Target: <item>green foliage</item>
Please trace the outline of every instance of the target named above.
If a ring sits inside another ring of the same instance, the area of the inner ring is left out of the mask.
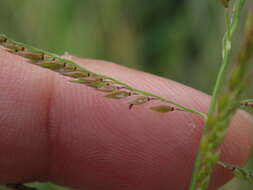
[[[32,1],[26,0],[13,0],[9,1],[0,1],[0,27],[1,33],[4,33],[17,40],[58,54],[62,54],[67,50],[72,54],[82,57],[102,59],[122,64],[176,80],[209,93],[215,78],[212,73],[217,70],[219,63],[220,46],[219,42],[222,34],[222,27],[218,27],[222,24],[220,8],[217,3],[210,1],[197,0],[183,1],[172,0],[168,1],[164,0],[153,1],[149,0],[130,0],[126,1],[120,0],[85,0],[81,1],[63,0],[36,0]],[[202,68],[206,68],[209,72],[204,72]]]

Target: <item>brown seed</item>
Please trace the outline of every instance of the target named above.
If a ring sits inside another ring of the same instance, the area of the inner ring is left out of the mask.
[[[150,108],[151,110],[159,112],[164,113],[170,112],[176,110],[174,107],[166,105],[161,105],[157,106],[154,106]]]
[[[143,96],[139,97],[135,99],[128,102],[128,104],[136,105],[140,105],[145,103],[151,100],[150,99],[150,98],[146,96]]]

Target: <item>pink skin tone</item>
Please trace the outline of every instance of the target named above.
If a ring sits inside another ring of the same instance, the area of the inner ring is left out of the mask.
[[[130,111],[125,100],[113,100],[103,97],[105,94],[83,85],[67,82],[67,78],[45,69],[26,63],[26,59],[7,53],[1,46],[0,51],[0,168],[0,183],[13,183],[28,182],[36,180],[49,181],[78,189],[101,190],[166,190],[171,189],[186,190],[190,182],[194,159],[203,125],[203,119],[194,114],[177,111],[164,114],[152,111],[147,108],[158,103],[151,101],[147,105],[135,106]],[[74,58],[77,62],[94,71],[114,77],[135,87],[158,94],[181,104],[206,113],[210,100],[209,96],[191,88],[170,80],[102,61]],[[224,143],[220,148],[223,160],[241,166],[245,163],[248,157],[252,142],[252,119],[246,114],[241,112],[234,116]],[[231,172],[220,167],[216,167],[210,189],[215,189],[231,179]]]

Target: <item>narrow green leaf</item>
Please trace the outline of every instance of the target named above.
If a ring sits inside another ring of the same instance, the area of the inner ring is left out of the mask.
[[[165,105],[160,105],[158,106],[154,106],[150,108],[151,110],[159,112],[164,113],[170,112],[175,110],[175,108],[171,106]]]
[[[105,96],[105,97],[110,98],[117,99],[121,99],[127,97],[131,95],[130,92],[124,91],[118,91],[113,93],[112,93]]]

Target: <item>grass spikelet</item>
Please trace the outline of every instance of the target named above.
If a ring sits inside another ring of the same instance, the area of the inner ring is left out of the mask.
[[[105,86],[109,85],[108,84],[108,82],[104,81],[95,81],[93,82],[87,83],[87,87],[88,86],[92,87],[97,88]]]
[[[87,85],[85,86],[96,87],[96,84],[100,83],[105,82],[103,78],[100,78],[96,76],[89,73],[88,74],[86,73],[83,73],[89,75],[86,77],[81,77],[79,78],[73,77],[77,79],[73,80],[70,80],[70,82],[78,83],[83,84]],[[97,85],[98,88],[101,85]]]
[[[136,105],[140,105],[145,103],[151,100],[151,98],[144,96],[140,96],[142,97],[139,97],[135,99],[128,102],[128,104]]]
[[[42,53],[36,53],[23,51],[19,51],[15,53],[17,54],[15,55],[18,55],[31,60],[34,61],[44,60],[44,54]]]
[[[102,86],[100,86],[96,88],[98,91],[107,92],[109,93],[110,92],[116,91],[117,89],[117,87],[112,84],[108,83],[106,85]]]
[[[77,67],[66,63],[65,62],[63,63],[64,67],[64,72],[73,72],[77,70]]]
[[[145,96],[141,96],[139,97],[138,97],[135,99],[128,102],[129,106],[129,109],[133,109],[131,108],[135,105],[141,105],[146,103],[153,99],[154,98],[152,98]]]
[[[176,108],[171,106],[165,105],[160,105],[156,106],[150,107],[150,109],[157,112],[164,113],[171,112],[177,110],[179,111],[180,110]]]
[[[63,63],[56,61],[48,61],[46,62],[40,62],[39,64],[40,66],[51,70],[60,71],[65,71],[64,67],[65,69],[65,67],[64,63]]]
[[[62,75],[74,78],[83,78],[90,77],[90,73],[88,72],[72,72],[68,73],[65,73]]]
[[[116,91],[118,92],[114,92],[107,95],[104,97],[115,99],[120,99],[125,98],[129,96],[131,96],[131,92],[123,91]]]

